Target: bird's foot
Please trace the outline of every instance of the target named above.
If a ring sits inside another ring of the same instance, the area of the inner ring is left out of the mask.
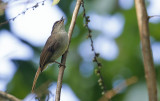
[[[65,68],[65,65],[56,61],[53,61],[58,64],[59,64],[59,67],[64,66]]]

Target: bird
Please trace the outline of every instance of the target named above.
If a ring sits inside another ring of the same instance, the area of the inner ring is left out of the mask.
[[[68,47],[69,42],[68,35],[65,29],[64,20],[63,16],[61,19],[55,22],[52,28],[51,34],[47,40],[44,46],[40,55],[39,68],[38,68],[33,81],[32,90],[32,94],[34,91],[34,89],[38,78],[40,73],[44,71],[46,68],[48,64],[53,63],[57,63],[61,65],[61,63],[59,63],[55,60],[64,54]]]

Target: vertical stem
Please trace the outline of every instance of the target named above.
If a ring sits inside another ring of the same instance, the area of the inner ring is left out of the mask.
[[[62,84],[63,75],[64,73],[65,67],[60,67],[59,69],[59,73],[57,83],[56,94],[55,101],[60,101],[60,97]]]
[[[156,77],[153,61],[151,48],[150,43],[149,34],[150,36],[149,32],[148,21],[148,17],[147,12],[145,6],[144,0],[135,0],[135,4],[137,16],[139,29],[141,42],[142,46],[143,60],[144,62],[145,76],[147,82],[148,92],[149,97],[149,101],[157,101],[157,92]]]
[[[68,33],[69,39],[69,45],[70,43],[72,34],[76,21],[76,20],[79,10],[81,4],[81,0],[77,0],[77,2],[74,10],[73,13],[71,22]],[[65,66],[61,66],[59,69],[59,71],[57,83],[56,94],[55,101],[60,101],[60,96],[61,92],[62,82],[64,72]],[[65,64],[67,56],[67,54],[68,48],[67,50],[62,57],[61,62],[63,64]],[[69,46],[68,47],[69,49]]]

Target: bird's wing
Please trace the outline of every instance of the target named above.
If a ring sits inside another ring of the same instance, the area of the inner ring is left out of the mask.
[[[41,71],[45,70],[44,69],[50,61],[51,58],[55,51],[55,49],[59,47],[59,43],[55,38],[53,35],[49,37],[41,53],[40,58],[40,63]]]

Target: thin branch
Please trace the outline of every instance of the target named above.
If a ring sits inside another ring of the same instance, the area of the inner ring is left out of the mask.
[[[69,39],[69,45],[70,43],[72,34],[76,21],[76,20],[79,10],[81,4],[81,0],[77,0],[77,2],[74,10],[73,13],[71,22],[68,33]],[[62,82],[64,71],[65,67],[63,64],[61,67],[60,65],[59,71],[57,83],[56,94],[55,101],[60,101],[60,96],[61,92]],[[66,63],[67,54],[68,48],[67,50],[63,56],[62,55],[61,63],[64,64]],[[69,49],[69,46],[68,47]]]
[[[9,101],[7,100],[12,101],[23,101],[15,97],[14,96],[1,91],[0,92],[0,100],[3,101]]]
[[[43,3],[47,0],[42,0],[44,1],[37,2],[34,6],[27,8],[23,11],[15,16],[16,17],[11,18],[6,21],[2,22],[0,22],[0,27],[4,25],[5,24],[9,23],[10,21],[14,21],[15,19],[21,15],[25,14],[28,10],[33,9],[33,10],[37,8],[40,4],[43,5],[45,4]]]
[[[142,46],[143,59],[144,61],[145,76],[147,83],[149,99],[149,101],[157,101],[157,92],[156,77],[153,61],[151,48],[150,45],[150,41],[149,37],[150,33],[149,34],[148,19],[150,17],[148,17],[145,5],[144,0],[135,0],[135,4],[137,16],[139,29],[141,42]]]
[[[126,88],[131,85],[137,82],[138,80],[139,79],[135,76],[132,77],[121,82],[114,88],[108,91],[104,94],[105,95],[101,97],[98,101],[110,101],[111,99],[112,98]]]
[[[153,16],[148,16],[148,18],[159,17],[160,17],[160,15],[151,15]]]
[[[89,38],[91,43],[91,47],[94,54],[94,56],[93,63],[94,61],[97,65],[99,67],[95,69],[95,72],[96,74],[99,78],[98,82],[100,87],[102,90],[102,96],[106,91],[106,87],[104,83],[104,79],[103,79],[101,71],[102,65],[98,60],[98,58],[100,54],[95,51],[93,39],[91,34],[92,30],[89,28],[88,24],[90,21],[89,17],[90,19],[90,17],[86,15],[86,12],[84,4],[84,0],[82,0],[83,15],[83,17],[85,21],[85,26],[88,31],[88,35],[87,38]]]

